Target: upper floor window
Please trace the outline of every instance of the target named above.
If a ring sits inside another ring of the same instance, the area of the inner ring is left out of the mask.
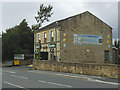
[[[38,42],[40,39],[40,34],[38,34]]]
[[[47,36],[45,31],[44,36],[44,43],[48,42],[47,41]]]
[[[51,41],[54,41],[54,35],[52,30],[51,33]]]

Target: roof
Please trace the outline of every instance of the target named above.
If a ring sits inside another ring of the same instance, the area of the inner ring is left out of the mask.
[[[55,27],[60,26],[60,24],[61,22],[73,17],[75,17],[79,15],[81,15],[87,13],[91,14],[92,15],[101,21],[112,29],[112,27],[111,27],[100,19],[88,11],[85,11],[85,12],[72,16],[71,16],[67,18],[56,21],[50,24],[43,27],[36,31],[36,32],[40,32],[39,31],[51,28]]]

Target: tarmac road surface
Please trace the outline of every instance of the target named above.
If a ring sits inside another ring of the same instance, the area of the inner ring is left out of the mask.
[[[75,74],[59,72],[46,71],[34,70],[29,70],[31,69],[24,66],[14,66],[12,67],[3,67],[2,70],[2,86],[3,90],[5,89],[3,88],[24,88],[22,89],[31,88],[118,88],[118,81],[117,79],[113,79],[105,77],[93,76],[87,75]]]

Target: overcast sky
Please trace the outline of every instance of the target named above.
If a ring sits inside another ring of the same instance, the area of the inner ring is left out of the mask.
[[[74,2],[74,0],[70,2],[63,2],[65,1],[59,2],[4,2],[0,3],[0,7],[2,4],[2,14],[1,14],[0,13],[0,19],[2,22],[0,20],[0,26],[2,29],[0,28],[0,31],[5,31],[5,29],[7,29],[19,24],[23,19],[26,19],[29,25],[30,26],[37,23],[36,22],[34,16],[37,15],[37,11],[39,10],[40,3],[41,5],[42,3],[46,5],[51,4],[53,7],[53,11],[54,13],[50,19],[50,22],[45,23],[43,26],[55,21],[69,17],[74,15],[79,14],[85,11],[89,11],[96,16],[102,20],[113,28],[113,38],[117,38],[118,36],[118,2]],[[1,15],[2,15],[2,19],[1,16]],[[0,11],[1,12],[1,8]]]

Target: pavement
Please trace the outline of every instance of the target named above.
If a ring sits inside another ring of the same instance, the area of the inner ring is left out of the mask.
[[[96,76],[88,75],[76,74],[60,72],[47,71],[33,70],[32,69],[25,66],[15,66],[11,67],[3,67],[2,70],[2,86],[3,90],[6,88],[21,88],[25,89],[36,88],[118,88],[118,87],[120,84],[118,83],[118,79],[109,78],[105,77]]]

